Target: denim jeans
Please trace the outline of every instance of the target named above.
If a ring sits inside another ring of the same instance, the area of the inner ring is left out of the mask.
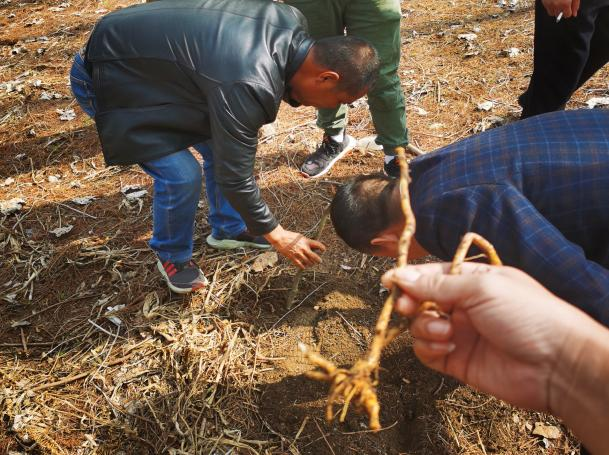
[[[185,262],[192,258],[194,222],[202,185],[201,163],[187,150],[182,150],[157,159],[137,164],[154,180],[153,215],[153,234],[149,244],[162,261]],[[216,184],[213,165],[213,152],[207,143],[200,143],[192,146],[202,157],[209,211],[208,220],[214,237],[218,239],[234,237],[246,230],[245,222],[224,197]],[[97,107],[92,79],[86,70],[81,53],[76,53],[70,75],[70,81],[73,94],[83,111],[94,119]]]

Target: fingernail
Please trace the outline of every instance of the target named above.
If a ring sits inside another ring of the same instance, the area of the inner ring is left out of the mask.
[[[426,328],[429,333],[435,335],[445,335],[449,332],[450,328],[449,323],[443,320],[433,320],[428,323]]]
[[[432,348],[431,349],[448,353],[452,352],[455,350],[456,346],[454,343],[450,342],[451,343],[437,342],[433,342],[428,345]]]
[[[399,271],[399,277],[407,281],[411,281],[413,282],[419,279],[421,275],[419,272],[413,269],[409,268],[406,268]]]

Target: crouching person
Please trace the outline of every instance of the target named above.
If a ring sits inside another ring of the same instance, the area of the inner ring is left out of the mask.
[[[492,242],[504,263],[524,270],[561,298],[575,305],[603,324],[609,325],[609,198],[609,110],[582,110],[559,112],[534,117],[470,137],[410,162],[410,196],[418,227],[409,257],[415,258],[429,253],[450,261],[463,235],[472,230]],[[371,255],[396,256],[399,237],[404,226],[398,180],[379,175],[358,177],[338,190],[331,207],[331,217],[338,235],[351,247]]]
[[[85,48],[75,56],[71,74],[72,90],[82,109],[95,120],[106,163],[110,165],[138,164],[154,181],[152,250],[158,255],[158,269],[174,292],[187,293],[205,286],[206,280],[198,266],[192,261],[194,220],[202,184],[202,167],[188,149],[192,146],[202,157],[212,232],[206,242],[214,248],[229,249],[247,246],[263,249],[273,247],[302,269],[321,261],[315,250],[324,250],[324,245],[301,234],[283,229],[262,199],[253,174],[258,128],[275,120],[282,99],[294,106],[334,107],[352,102],[366,94],[377,76],[379,63],[375,48],[358,38],[338,37],[315,41],[309,37],[303,16],[294,8],[273,2],[243,2],[236,0],[177,0],[137,5],[108,14],[96,25]],[[329,67],[319,61],[334,62]]]

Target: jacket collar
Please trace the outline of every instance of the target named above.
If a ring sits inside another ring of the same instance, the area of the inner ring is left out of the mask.
[[[292,56],[288,58],[285,74],[285,79],[286,85],[292,77],[300,67],[314,44],[314,40],[309,37],[305,37]]]

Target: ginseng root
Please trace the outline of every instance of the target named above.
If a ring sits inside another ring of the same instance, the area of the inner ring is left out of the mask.
[[[379,381],[379,364],[382,350],[394,339],[408,327],[407,323],[401,323],[393,327],[388,327],[395,300],[399,297],[399,291],[395,286],[383,306],[375,327],[375,333],[366,356],[358,361],[349,369],[340,368],[300,342],[299,347],[305,356],[317,369],[306,373],[309,378],[330,383],[329,395],[326,407],[326,419],[330,422],[335,418],[334,405],[342,400],[343,404],[338,421],[343,422],[351,402],[355,402],[357,408],[366,412],[369,418],[369,428],[375,432],[381,429],[379,416],[380,408],[375,389]],[[398,156],[400,168],[400,180],[401,208],[404,215],[405,225],[400,237],[398,263],[399,268],[406,265],[411,241],[416,229],[416,221],[411,207],[409,193],[409,171],[404,149],[399,147],[396,151]],[[450,269],[449,274],[459,274],[469,249],[473,243],[482,250],[492,265],[501,265],[501,262],[493,246],[479,234],[467,233],[459,244]],[[432,302],[422,302],[421,311],[437,309],[437,305]]]

